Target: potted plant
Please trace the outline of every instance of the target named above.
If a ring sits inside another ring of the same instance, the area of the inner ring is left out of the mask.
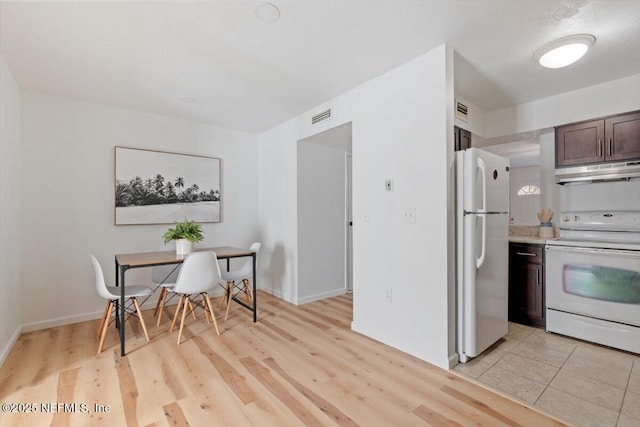
[[[165,244],[172,240],[176,240],[176,255],[185,255],[192,252],[192,244],[195,242],[199,242],[204,239],[201,225],[197,224],[193,221],[190,221],[186,219],[182,222],[176,222],[174,228],[169,228],[163,236]]]

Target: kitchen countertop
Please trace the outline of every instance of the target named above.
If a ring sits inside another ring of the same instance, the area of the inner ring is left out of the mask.
[[[509,242],[517,243],[538,244],[544,245],[547,241],[551,240],[555,240],[557,238],[550,238],[534,236],[529,236],[509,235]]]

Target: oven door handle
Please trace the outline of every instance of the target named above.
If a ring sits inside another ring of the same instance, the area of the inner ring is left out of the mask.
[[[627,250],[623,249],[593,248],[587,248],[567,246],[546,245],[546,251],[568,252],[581,253],[592,254],[609,255],[624,256],[632,258],[640,258],[640,251]]]

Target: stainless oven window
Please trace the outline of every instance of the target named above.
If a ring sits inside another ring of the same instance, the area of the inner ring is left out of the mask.
[[[563,289],[565,293],[598,300],[630,304],[640,304],[640,273],[630,270],[593,265],[571,264],[565,264],[563,268]]]

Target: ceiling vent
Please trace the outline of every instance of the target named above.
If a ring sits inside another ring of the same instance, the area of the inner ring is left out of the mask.
[[[331,118],[331,109],[328,109],[324,111],[313,116],[312,116],[311,121],[312,125],[317,123],[328,119]]]
[[[468,106],[458,101],[456,101],[456,110],[455,117],[465,122],[467,122],[468,116]]]

